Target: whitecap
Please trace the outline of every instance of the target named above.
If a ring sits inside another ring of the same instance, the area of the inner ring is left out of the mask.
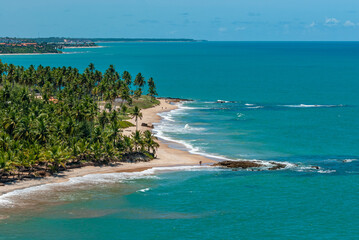
[[[343,107],[343,105],[342,104],[338,105],[312,105],[304,104],[301,104],[297,105],[278,105],[283,107],[298,108],[321,108],[338,107]]]
[[[141,189],[135,192],[146,192],[150,190],[152,188],[143,188],[145,189]]]
[[[336,170],[319,170],[318,173],[327,174],[336,172]]]
[[[344,159],[343,162],[345,163],[349,163],[354,161],[358,161],[358,159]]]
[[[235,103],[235,101],[221,100],[217,100],[216,103]]]

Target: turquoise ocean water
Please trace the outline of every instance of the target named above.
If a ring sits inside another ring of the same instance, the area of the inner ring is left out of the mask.
[[[288,168],[281,171],[233,171],[201,167],[180,167],[173,169],[154,169],[139,173],[97,175],[73,179],[67,183],[36,187],[0,196],[0,218],[10,217],[0,221],[0,239],[254,239],[357,239],[359,232],[359,177],[359,42],[205,42],[201,43],[105,43],[103,48],[68,50],[66,55],[0,56],[3,62],[23,65],[38,64],[56,66],[69,65],[83,69],[92,61],[98,69],[103,70],[113,63],[118,71],[128,70],[134,75],[138,72],[155,79],[160,95],[193,99],[195,101],[182,104],[178,110],[161,114],[164,120],[155,127],[155,133],[161,138],[181,143],[190,152],[222,159],[243,159],[287,162]],[[310,166],[321,166],[319,171]]]

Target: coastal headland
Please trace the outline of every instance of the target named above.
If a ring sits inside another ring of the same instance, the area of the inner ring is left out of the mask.
[[[80,168],[72,169],[58,173],[56,175],[43,178],[31,179],[10,183],[0,187],[0,195],[16,190],[46,184],[64,182],[69,180],[70,178],[84,176],[90,174],[117,173],[120,172],[137,172],[146,170],[155,167],[163,167],[184,166],[199,165],[200,160],[204,164],[211,164],[216,163],[216,161],[199,155],[195,155],[188,152],[172,148],[169,147],[167,143],[159,139],[159,147],[157,151],[157,158],[148,162],[126,163],[121,163],[109,166],[88,166]],[[151,126],[153,123],[157,123],[161,121],[161,117],[157,114],[159,113],[174,110],[179,107],[174,103],[179,101],[179,99],[159,98],[160,104],[151,108],[146,109],[142,109],[143,117],[138,123],[140,132],[141,131],[149,130],[150,128],[142,125],[147,125]],[[129,135],[135,131],[136,127],[129,127],[123,131],[123,135]],[[131,123],[135,123],[135,119],[131,119]]]

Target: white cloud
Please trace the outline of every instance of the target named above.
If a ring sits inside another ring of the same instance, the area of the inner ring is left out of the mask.
[[[325,23],[326,26],[335,26],[339,24],[337,23],[341,22],[335,18],[326,18]]]
[[[242,26],[240,27],[235,28],[235,31],[242,31],[246,29],[247,28]]]
[[[217,30],[220,32],[226,32],[227,30],[227,28],[222,27]]]
[[[351,27],[355,26],[355,24],[349,20],[347,20],[343,25],[347,27]]]

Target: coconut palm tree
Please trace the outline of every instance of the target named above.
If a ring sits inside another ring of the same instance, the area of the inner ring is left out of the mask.
[[[135,80],[134,81],[134,85],[139,87],[143,87],[145,83],[144,78],[141,73],[138,73],[136,76]]]
[[[129,72],[128,71],[124,71],[122,76],[122,80],[123,79],[125,84],[128,86],[132,85],[131,84],[131,80],[132,78]]]
[[[143,141],[145,145],[146,148],[147,146],[147,150],[149,153],[151,149],[153,154],[155,156],[156,149],[158,149],[159,145],[155,140],[157,140],[155,136],[150,132],[152,131],[146,130],[143,134]]]
[[[142,149],[144,145],[142,139],[141,133],[140,132],[136,130],[131,136],[132,136],[132,141],[134,145],[134,149],[135,151],[139,151],[139,146]]]
[[[0,62],[0,183],[4,171],[13,171],[19,173],[25,169],[31,171],[51,167],[54,172],[68,161],[75,159],[83,161],[89,161],[94,158],[99,158],[101,162],[117,161],[123,153],[135,151],[154,151],[157,145],[153,136],[149,133],[141,134],[138,130],[138,122],[142,117],[141,109],[135,103],[133,108],[129,108],[132,104],[131,89],[133,87],[130,74],[125,71],[121,78],[112,65],[103,74],[95,69],[92,63],[83,73],[79,73],[78,69],[70,67],[52,67],[39,65],[36,69],[32,64],[28,69],[21,66],[10,65]],[[98,111],[99,100],[104,99],[112,102],[118,96],[122,97],[121,110],[124,115],[129,112],[136,122],[136,131],[131,137],[121,136],[121,126],[125,126],[118,111],[112,111],[112,105],[109,101],[106,107],[109,111]],[[142,95],[142,88],[145,83],[142,75],[138,73],[135,82],[137,89],[136,96]],[[148,81],[150,87],[154,87],[153,79]]]
[[[143,116],[141,112],[141,109],[136,106],[135,106],[132,113],[131,112],[131,116],[135,118],[136,124],[136,131],[138,131],[138,119],[142,119]]]

